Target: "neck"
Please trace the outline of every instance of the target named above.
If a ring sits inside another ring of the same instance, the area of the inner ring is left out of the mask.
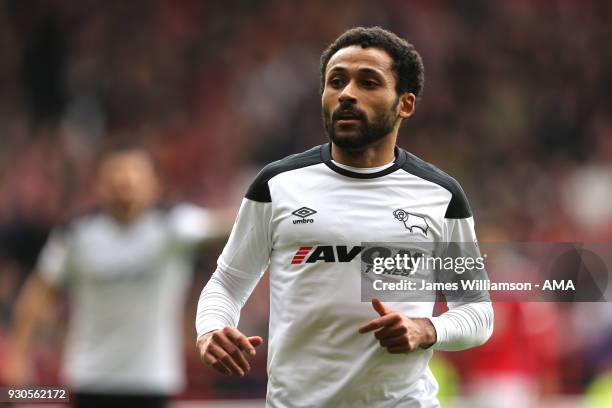
[[[388,135],[388,136],[358,151],[352,151],[341,148],[332,143],[331,148],[331,155],[333,160],[337,162],[351,167],[364,168],[382,166],[391,162],[394,160],[394,149],[396,142],[397,135]]]

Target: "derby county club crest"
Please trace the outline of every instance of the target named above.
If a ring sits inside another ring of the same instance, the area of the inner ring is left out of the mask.
[[[421,216],[412,214],[402,209],[398,209],[393,212],[394,218],[403,223],[406,229],[413,233],[416,232],[422,232],[426,237],[429,228],[427,222],[425,218]]]

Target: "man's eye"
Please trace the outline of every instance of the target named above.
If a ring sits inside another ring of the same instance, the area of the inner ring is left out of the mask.
[[[329,80],[329,83],[332,87],[337,88],[341,86],[342,86],[342,80],[339,78],[333,78]]]
[[[365,88],[370,88],[368,89],[374,88],[378,86],[378,83],[374,81],[370,80],[364,80],[366,81],[362,81],[362,83]]]

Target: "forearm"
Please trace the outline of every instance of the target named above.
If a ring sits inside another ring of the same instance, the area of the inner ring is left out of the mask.
[[[52,307],[55,299],[55,290],[53,286],[46,282],[35,273],[34,273],[25,284],[16,302],[14,312],[12,318],[12,325],[11,330],[17,352],[26,354],[31,346],[32,340],[43,318],[45,311]]]
[[[451,304],[449,310],[441,315],[430,319],[436,331],[436,335],[437,339],[432,348],[447,351],[455,351],[462,350],[484,344],[488,340],[492,333],[493,329],[493,309],[490,302],[477,302],[457,305]]]
[[[239,321],[240,311],[259,280],[259,276],[240,277],[234,274],[223,271],[217,268],[209,281],[205,286],[202,291],[199,299],[196,318],[196,328],[198,338],[208,332],[222,328],[226,326],[236,327]]]

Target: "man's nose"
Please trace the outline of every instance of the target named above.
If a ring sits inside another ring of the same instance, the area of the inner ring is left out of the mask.
[[[343,89],[338,98],[338,99],[340,103],[351,102],[356,102],[357,99],[355,95],[355,90],[353,81],[350,81]]]

